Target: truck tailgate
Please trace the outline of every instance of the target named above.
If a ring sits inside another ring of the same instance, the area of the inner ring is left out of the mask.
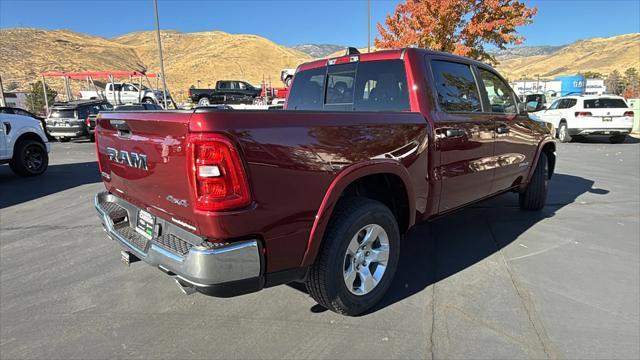
[[[187,140],[189,128],[189,122],[192,112],[147,112],[116,112],[102,113],[98,118],[96,126],[96,147],[102,178],[109,191],[157,214],[163,213],[183,221],[192,217],[192,208],[188,205],[191,199],[187,160]]]

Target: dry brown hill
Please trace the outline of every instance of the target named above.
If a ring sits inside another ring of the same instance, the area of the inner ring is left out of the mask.
[[[280,86],[280,70],[286,68],[294,68],[301,63],[310,60],[310,56],[299,51],[275,44],[267,39],[254,35],[234,35],[218,31],[210,32],[184,33],[168,31],[162,33],[162,39],[166,76],[173,92],[184,91],[191,85],[201,79],[201,87],[222,79],[243,79],[258,85],[263,78],[270,79],[274,85]],[[151,69],[159,69],[155,32],[141,32],[128,34],[112,39],[114,42],[133,47],[139,58]]]
[[[137,70],[146,69],[150,72],[158,72],[157,51],[154,32],[131,33],[112,39],[108,39],[62,30],[53,31],[21,28],[0,30],[0,72],[5,86],[14,81],[22,89],[27,89],[29,83],[38,79],[38,74],[43,71],[124,70]],[[166,75],[170,91],[179,98],[184,97],[189,86],[201,79],[201,87],[221,79],[242,79],[258,84],[264,77],[271,78],[274,84],[279,85],[280,69],[293,67],[310,59],[308,55],[274,43],[264,38],[253,35],[235,35],[219,32],[181,33],[166,30],[162,35]],[[61,81],[46,80],[62,92]],[[74,92],[82,86],[76,82]]]
[[[524,76],[532,78],[538,75],[543,78],[552,78],[559,75],[571,75],[586,71],[599,72],[605,75],[616,69],[622,72],[629,67],[640,68],[640,32],[604,38],[594,38],[573,43],[549,54],[511,58],[509,59],[498,57],[499,63],[496,67],[507,77],[513,80]]]

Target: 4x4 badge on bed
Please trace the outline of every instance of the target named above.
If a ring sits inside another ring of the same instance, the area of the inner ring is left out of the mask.
[[[114,148],[107,147],[107,153],[109,160],[135,168],[147,171],[148,170],[147,159],[147,155],[133,152],[129,152],[121,150],[120,151]]]

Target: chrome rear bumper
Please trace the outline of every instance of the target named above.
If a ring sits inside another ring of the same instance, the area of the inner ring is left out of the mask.
[[[150,241],[135,230],[135,222],[141,209],[122,199],[106,192],[102,192],[95,195],[94,204],[105,230],[111,239],[117,241],[123,250],[170,275],[174,276],[193,286],[198,290],[216,296],[231,296],[258,290],[263,286],[263,256],[260,242],[256,240],[249,240],[225,244],[214,244],[163,219],[157,218],[155,233]]]

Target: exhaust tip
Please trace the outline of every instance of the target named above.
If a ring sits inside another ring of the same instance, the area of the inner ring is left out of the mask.
[[[191,285],[190,285],[183,281],[178,278],[175,278],[174,280],[182,292],[186,295],[190,295],[196,292],[198,291]]]

